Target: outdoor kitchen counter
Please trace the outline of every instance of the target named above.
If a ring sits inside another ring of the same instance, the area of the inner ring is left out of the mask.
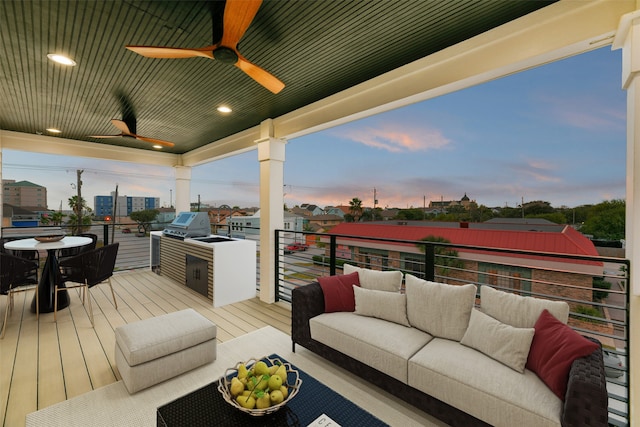
[[[178,239],[159,234],[159,241],[159,261],[159,274],[167,277],[201,294],[210,300],[216,307],[256,297],[256,242],[249,240],[235,239],[212,235],[205,237]],[[151,239],[152,245],[155,239]]]

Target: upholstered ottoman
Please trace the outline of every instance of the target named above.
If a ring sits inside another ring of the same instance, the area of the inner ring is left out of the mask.
[[[200,366],[216,360],[216,325],[191,308],[176,312],[127,324],[116,328],[115,333],[115,354],[116,366],[129,393],[134,393]]]

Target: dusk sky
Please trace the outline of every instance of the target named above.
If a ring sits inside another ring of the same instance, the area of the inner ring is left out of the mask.
[[[289,208],[306,202],[321,206],[346,204],[354,197],[360,198],[365,206],[373,206],[374,187],[377,193],[378,207],[420,207],[432,200],[459,200],[466,193],[469,198],[484,206],[518,206],[522,201],[545,200],[555,207],[591,204],[625,197],[626,95],[621,88],[621,52],[605,48],[424,102],[288,141],[285,166],[285,202]],[[175,200],[174,169],[93,160],[3,150],[3,178],[29,181],[47,187],[49,209],[68,209],[67,199],[75,194],[76,169],[83,169],[83,196],[92,208],[94,195],[108,195],[118,183],[120,195],[160,197],[162,207]],[[259,206],[259,168],[256,150],[194,168],[192,175],[191,199],[215,206],[222,204],[245,207]]]

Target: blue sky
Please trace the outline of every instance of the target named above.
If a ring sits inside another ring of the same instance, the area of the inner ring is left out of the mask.
[[[626,95],[621,88],[621,53],[607,47],[451,94],[289,141],[286,147],[285,180],[285,203],[290,207],[303,203],[312,203],[320,206],[346,204],[354,197],[360,198],[366,206],[372,206],[375,187],[379,207],[420,207],[431,200],[459,200],[464,194],[486,206],[517,206],[521,201],[544,200],[556,207],[598,203],[602,201],[625,197]],[[133,173],[130,164],[69,157],[37,155],[3,150],[3,179],[28,180],[47,187],[49,207],[67,209],[67,198],[76,193],[70,184],[75,182],[77,169],[83,169],[83,195],[93,206],[93,196],[111,193],[117,183],[121,195],[160,197],[163,207],[175,193],[172,168],[137,166]],[[259,169],[256,151],[193,168],[191,200],[218,205],[259,206]]]

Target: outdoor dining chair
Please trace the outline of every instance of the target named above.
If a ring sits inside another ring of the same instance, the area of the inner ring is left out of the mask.
[[[4,244],[8,242],[16,240],[21,239],[20,237],[2,237],[0,240],[0,252],[19,257],[30,261],[31,265],[29,272],[29,275],[31,279],[37,282],[38,280],[38,272],[40,265],[40,261],[39,252],[35,250],[13,250],[5,249]]]
[[[65,259],[70,258],[79,254],[85,252],[95,249],[97,244],[98,237],[96,234],[88,233],[82,233],[77,235],[77,237],[87,237],[92,239],[92,242],[88,245],[79,246],[75,247],[68,248],[58,249],[57,254],[57,258],[60,262]]]
[[[0,339],[4,338],[9,312],[13,310],[13,297],[15,293],[25,292],[35,288],[36,304],[36,318],[39,319],[38,282],[33,277],[32,273],[33,263],[26,259],[5,253],[0,252],[0,294],[7,296],[4,321],[1,334]]]
[[[65,289],[82,288],[82,302],[85,303],[85,293],[88,300],[89,313],[92,326],[94,326],[94,322],[90,292],[90,288],[103,282],[108,280],[115,306],[117,310],[117,303],[111,281],[116,261],[119,243],[115,243],[110,245],[105,246],[81,253],[73,257],[61,261],[60,266],[63,272],[62,278],[64,282],[68,282],[63,286],[55,284],[54,309],[54,321],[57,321],[57,310],[58,292]]]

